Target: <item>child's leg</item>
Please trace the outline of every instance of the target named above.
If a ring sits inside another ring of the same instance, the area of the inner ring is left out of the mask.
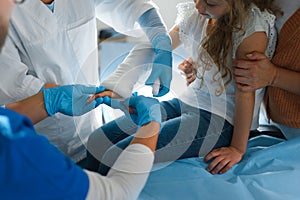
[[[174,100],[173,102],[169,101],[161,103],[162,108],[167,115],[166,121],[162,122],[162,128],[158,140],[155,155],[155,163],[172,161],[185,158],[204,156],[213,149],[228,146],[231,140],[233,130],[233,126],[226,121],[221,117],[212,114],[206,111],[184,105],[182,108],[179,107],[183,105],[174,104]],[[118,157],[122,150],[126,148],[132,139],[133,135],[120,141],[106,151],[102,158],[99,171],[102,175],[105,175]],[[180,116],[177,109],[174,113],[175,107],[179,108],[179,112],[182,112]]]
[[[141,81],[144,83],[149,74],[150,74],[150,70],[152,66],[152,64],[154,53],[152,47],[150,43],[142,43],[136,45],[130,52],[128,56],[125,59],[112,74],[108,76],[108,78],[104,80],[101,84],[103,86],[107,89],[111,90],[116,93],[125,98],[127,98],[131,96],[135,85],[141,78],[146,79]]]

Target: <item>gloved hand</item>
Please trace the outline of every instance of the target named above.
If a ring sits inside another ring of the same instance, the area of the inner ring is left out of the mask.
[[[133,96],[123,101],[119,99],[110,99],[110,101],[104,101],[104,103],[112,107],[113,108],[122,110],[125,114],[126,115],[131,117],[134,122],[135,123],[140,126],[141,126],[148,123],[152,121],[157,121],[155,122],[161,123],[161,116],[160,105],[158,100],[153,98],[142,96],[136,96],[134,93]]]
[[[66,86],[61,86],[53,88],[46,89],[43,91],[44,97],[45,106],[47,113],[51,116],[58,112],[66,115],[73,116],[77,116],[82,115],[90,111],[102,103],[103,103],[103,98],[98,98],[89,103],[87,102],[90,96],[104,91],[106,89],[102,86],[98,87],[93,86],[75,85],[64,85]]]
[[[157,94],[155,91],[155,87],[153,90],[153,94],[155,97],[159,97],[164,95],[168,93],[170,88],[170,84],[172,77],[172,52],[171,41],[170,37],[166,34],[160,34],[154,38],[152,42],[152,46],[154,50],[155,54],[155,57],[153,63],[152,71],[145,84],[148,85],[154,85],[156,83],[158,78],[159,90]]]
[[[153,98],[142,96],[134,96],[128,99],[128,104],[132,111],[130,115],[132,119],[137,125],[142,126],[150,122],[155,121],[161,124],[162,117],[161,115],[160,104],[158,100]]]

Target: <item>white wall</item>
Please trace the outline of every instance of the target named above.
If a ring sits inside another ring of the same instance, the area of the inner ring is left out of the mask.
[[[158,6],[160,10],[160,14],[161,13],[164,20],[166,24],[168,29],[172,28],[172,27],[174,24],[177,14],[176,5],[181,2],[186,2],[191,0],[153,0]]]

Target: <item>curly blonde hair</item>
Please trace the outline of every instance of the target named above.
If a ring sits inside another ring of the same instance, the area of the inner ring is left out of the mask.
[[[202,76],[197,78],[201,79],[201,83],[200,88],[203,84],[203,78],[205,71],[210,69],[209,65],[209,61],[207,59],[207,53],[217,66],[218,70],[213,77],[214,81],[218,81],[220,86],[220,90],[216,90],[216,95],[221,95],[227,85],[231,82],[232,78],[231,66],[229,66],[227,56],[231,53],[233,45],[233,40],[232,36],[234,32],[241,32],[243,35],[245,32],[243,26],[246,20],[247,15],[249,7],[253,3],[262,11],[267,10],[272,13],[276,14],[280,14],[280,9],[274,4],[274,0],[226,0],[229,7],[229,11],[223,16],[217,19],[216,22],[202,42],[202,46],[204,51],[200,51],[200,57],[201,61],[203,61],[205,65],[202,70]],[[222,75],[218,78],[216,77],[219,72]]]

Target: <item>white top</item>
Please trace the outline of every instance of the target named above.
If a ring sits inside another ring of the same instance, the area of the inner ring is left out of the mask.
[[[154,159],[154,154],[149,148],[144,145],[140,144],[132,144],[127,147],[122,153],[109,172],[107,176],[102,176],[99,174],[94,172],[86,171],[89,178],[89,189],[88,194],[86,199],[89,200],[102,199],[109,200],[113,199],[120,200],[132,200],[137,199],[139,194],[143,188],[145,184],[152,167]]]
[[[11,26],[6,42],[0,57],[0,78],[1,82],[0,87],[0,104],[8,104],[36,94],[42,87],[45,83],[68,84],[75,84],[99,85],[97,33],[96,26],[96,17],[114,27],[119,31],[124,33],[136,28],[138,17],[147,10],[153,8],[151,1],[147,0],[78,0],[74,1],[60,0],[55,0],[54,9],[52,13],[40,0],[27,0],[22,4],[16,6],[12,13]],[[45,134],[51,142],[55,144],[66,154],[76,162],[85,157],[85,146],[82,144],[87,141],[88,135],[102,124],[101,119],[101,107],[80,117],[69,117],[61,114],[57,114],[42,121],[35,126],[37,132]]]
[[[215,93],[219,88],[219,83],[213,80],[214,74],[217,69],[215,64],[211,61],[210,70],[205,71],[204,77],[203,87],[199,90],[201,81],[197,78],[185,91],[180,98],[182,101],[194,107],[205,110],[218,115],[226,119],[229,123],[233,124],[234,119],[235,97],[235,85],[233,80],[228,84],[225,91],[220,95],[216,97]],[[187,3],[178,4],[178,14],[177,23],[180,29],[179,34],[186,50],[192,57],[199,68],[198,75],[200,78],[202,75],[203,62],[199,58],[199,50],[201,47],[200,42],[205,36],[208,19],[200,15],[195,8],[194,3],[191,2]],[[234,40],[233,52],[231,59],[235,58],[235,54],[238,47],[243,40],[255,32],[261,31],[266,32],[268,39],[268,46],[265,53],[270,59],[273,55],[276,42],[276,31],[274,27],[275,16],[267,12],[261,12],[256,6],[252,5],[248,14],[249,16],[244,28],[246,32],[242,37],[238,37],[238,34],[233,34]],[[258,90],[256,93],[255,105],[253,119],[251,129],[256,129],[258,126],[258,122],[259,108],[261,104],[264,93],[264,90]],[[216,75],[220,78],[220,73]]]

